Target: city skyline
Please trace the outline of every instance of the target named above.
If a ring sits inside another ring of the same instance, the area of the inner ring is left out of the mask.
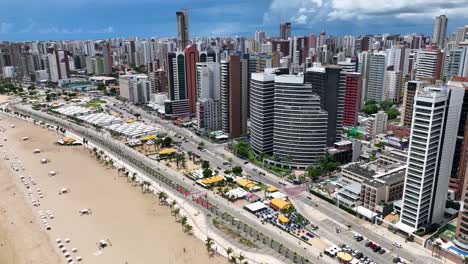
[[[127,0],[91,2],[87,0],[82,0],[66,3],[49,0],[38,3],[29,0],[19,3],[11,1],[1,4],[5,7],[0,12],[0,39],[8,41],[87,39],[100,39],[118,37],[177,37],[177,26],[173,22],[175,18],[174,12],[186,7],[190,13],[191,37],[230,36],[253,36],[256,30],[265,30],[269,36],[279,36],[278,24],[288,22],[292,22],[292,35],[306,35],[324,30],[333,35],[348,35],[398,33],[404,34],[421,33],[431,35],[435,16],[445,14],[448,18],[447,35],[455,31],[458,26],[464,24],[463,16],[468,10],[468,3],[456,0],[446,1],[425,1],[423,6],[419,0],[408,3],[404,1],[393,1],[389,4],[384,2],[370,6],[360,1],[330,0],[289,1],[285,4],[278,0],[266,1],[221,1],[204,0],[200,1],[182,0],[175,3],[155,0],[146,0],[137,4]]]

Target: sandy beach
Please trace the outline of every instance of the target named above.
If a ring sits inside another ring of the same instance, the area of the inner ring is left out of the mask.
[[[140,186],[134,186],[124,177],[119,177],[117,171],[99,162],[83,146],[67,147],[52,144],[61,136],[38,126],[2,115],[0,123],[6,130],[0,136],[8,138],[0,149],[2,162],[0,174],[0,263],[65,263],[66,259],[57,246],[56,239],[70,239],[70,243],[62,242],[77,264],[76,257],[81,256],[84,263],[114,264],[173,263],[227,263],[227,259],[220,257],[209,257],[203,242],[183,233],[181,225],[171,215],[169,207],[159,205],[158,199],[152,194],[143,194]],[[33,207],[27,190],[19,179],[22,174],[30,184],[32,196],[39,201],[40,207]],[[52,230],[46,230],[39,215],[38,210],[46,216],[49,209],[54,218],[45,217]],[[97,242],[101,240],[109,240],[109,246],[99,251]],[[21,165],[18,172],[11,172],[10,166],[12,161]],[[91,208],[92,214],[80,216],[79,210]],[[61,188],[68,188],[71,192],[59,195]],[[50,162],[41,165],[41,158],[47,158]],[[48,176],[51,170],[58,172],[56,176]],[[33,155],[33,149],[40,149],[41,153]],[[39,198],[38,187],[44,198]],[[30,137],[27,141],[20,140],[23,137]],[[32,185],[30,176],[37,185]],[[78,252],[72,252],[71,248],[76,248]],[[15,128],[11,128],[10,124],[15,124]],[[4,160],[5,155],[10,160]]]

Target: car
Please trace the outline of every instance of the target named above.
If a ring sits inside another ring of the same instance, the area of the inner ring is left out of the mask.
[[[397,248],[402,248],[402,245],[396,242],[394,242],[393,245],[394,246]]]
[[[358,236],[356,239],[357,242],[360,242],[365,239],[361,236]]]
[[[382,248],[379,246],[375,246],[377,247],[373,248],[373,251],[376,252],[380,251]]]
[[[397,257],[393,259],[393,263],[399,263],[400,262],[400,258],[398,257]]]
[[[245,161],[244,164],[245,165],[249,163],[248,161]]]
[[[366,247],[370,247],[373,243],[370,241],[366,242],[365,245]]]
[[[386,250],[384,249],[382,249],[377,253],[381,254],[381,255],[386,253]]]
[[[375,249],[377,246],[377,244],[373,243],[369,246],[371,249]]]
[[[224,167],[225,166],[229,165],[229,162],[223,162]]]

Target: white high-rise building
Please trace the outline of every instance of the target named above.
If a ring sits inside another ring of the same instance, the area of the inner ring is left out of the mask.
[[[438,46],[438,47],[443,48],[445,43],[446,32],[448,19],[445,15],[440,15],[435,18],[434,25],[433,33],[432,42]]]
[[[393,46],[389,51],[388,53],[387,66],[392,66],[393,64],[395,71],[400,71],[405,75],[409,73],[409,61],[410,49],[403,46]]]
[[[366,100],[371,100],[377,102],[381,102],[384,98],[384,88],[383,90],[386,67],[386,55],[383,53],[374,53],[376,54],[371,54],[369,59],[367,87],[367,93]]]
[[[403,82],[403,77],[402,72],[398,71],[391,70],[387,70],[385,73],[384,86],[384,101],[396,102],[400,102],[401,98],[401,94]]]
[[[373,114],[371,118],[369,118],[367,125],[367,131],[366,131],[369,135],[370,137],[374,137],[378,135],[379,134],[384,133],[386,130],[387,123],[388,119],[388,115],[383,111],[379,111],[378,113],[374,114]]]
[[[144,104],[149,102],[151,97],[151,84],[146,74],[136,74],[132,75],[121,75],[119,78],[120,92],[120,96],[128,100],[134,104]]]
[[[397,225],[399,229],[409,234],[420,228],[424,228],[431,224],[440,222],[444,216],[450,175],[464,95],[464,89],[452,87],[429,87],[416,91],[411,129],[410,142],[403,197],[402,202],[402,209],[400,221]]]
[[[416,74],[416,79],[427,79],[436,80],[440,79],[442,64],[443,57],[440,50],[434,47],[430,47],[424,50],[419,50],[417,53],[417,58],[415,66]]]
[[[212,131],[221,129],[221,114],[220,91],[220,64],[213,62],[196,63],[197,70],[197,74],[196,78],[197,82],[197,103],[196,108],[197,130],[201,133],[206,133]]]
[[[460,59],[460,63],[458,71],[458,76],[461,77],[468,77],[468,46],[461,47],[462,51]]]

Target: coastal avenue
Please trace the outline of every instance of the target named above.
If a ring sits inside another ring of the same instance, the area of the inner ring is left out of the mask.
[[[130,110],[132,114],[138,113],[143,118],[156,123],[163,127],[167,132],[171,132],[173,137],[175,134],[184,136],[189,142],[181,142],[181,147],[202,157],[202,159],[207,160],[214,166],[220,167],[223,171],[229,168],[223,164],[229,156],[232,158],[232,165],[238,165],[242,166],[245,172],[255,180],[271,185],[275,186],[283,190],[285,185],[291,185],[282,179],[262,169],[251,163],[244,164],[246,161],[234,155],[230,152],[224,149],[224,144],[214,144],[198,136],[190,130],[178,127],[170,121],[161,119],[156,115],[147,112],[140,108],[130,104],[122,104],[122,102],[110,97],[105,97],[109,102],[108,107],[113,110],[125,114],[129,114],[128,112],[124,112],[116,106],[121,105]],[[429,250],[423,249],[411,252],[406,248],[396,249],[392,245],[394,241],[384,237],[354,222],[356,218],[348,213],[332,206],[326,201],[319,199],[310,200],[311,195],[304,192],[290,196],[290,200],[300,212],[309,218],[314,223],[308,212],[312,208],[317,209],[328,217],[329,221],[339,227],[351,226],[350,230],[360,234],[387,249],[394,251],[395,254],[408,260],[413,260],[414,263],[422,263],[437,264],[443,262],[430,256]],[[344,242],[356,249],[363,248],[363,243],[354,241],[352,232],[337,234],[334,226],[326,225],[321,225],[315,222],[321,227],[316,232],[321,236],[338,245]],[[392,258],[388,253],[383,256],[371,256],[377,260],[382,260],[378,263],[392,263]],[[199,142],[204,142],[206,151],[201,151],[197,149]],[[343,239],[344,234],[350,237],[352,239]],[[264,172],[263,176],[257,172]]]
[[[195,185],[189,185],[185,180],[184,176],[179,174],[172,170],[162,167],[157,163],[150,161],[147,157],[106,136],[101,133],[98,133],[90,129],[86,129],[78,125],[39,111],[36,111],[27,106],[15,105],[13,108],[18,111],[33,115],[48,122],[52,122],[73,132],[89,138],[96,137],[112,146],[113,150],[99,144],[103,148],[111,153],[121,152],[137,160],[161,174],[170,175],[169,179],[178,184],[185,187],[193,192],[206,193],[206,190],[199,186]],[[296,252],[300,255],[311,260],[318,258],[319,252],[316,248],[303,243],[289,235],[284,235],[284,232],[270,225],[263,225],[258,222],[254,215],[246,213],[243,209],[234,207],[226,200],[207,192],[208,200],[223,211],[227,212],[248,225],[256,229],[275,240],[281,242],[287,248]],[[321,258],[320,263],[334,263],[333,259],[325,258]],[[186,199],[190,197],[185,197],[180,194],[180,196]],[[123,156],[119,158],[125,159]]]

